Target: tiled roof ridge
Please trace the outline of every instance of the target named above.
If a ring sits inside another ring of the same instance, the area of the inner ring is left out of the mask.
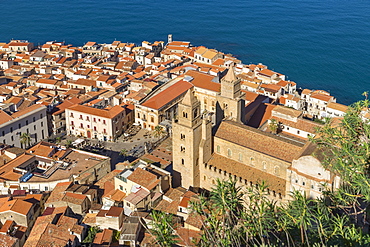
[[[276,139],[280,141],[282,141],[287,142],[291,144],[299,147],[303,147],[304,146],[300,143],[299,142],[290,140],[283,137],[266,132],[259,129],[255,128],[245,125],[244,124],[229,120],[224,120],[224,122],[226,122],[230,124],[235,125],[237,126],[256,133],[259,134]],[[222,139],[226,140],[227,139],[217,136],[219,138]],[[216,134],[217,135],[217,131]]]

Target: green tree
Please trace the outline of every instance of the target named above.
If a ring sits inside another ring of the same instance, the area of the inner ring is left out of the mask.
[[[56,137],[56,143],[59,144],[61,142],[62,138],[60,137]]]
[[[67,148],[71,148],[73,145],[72,144],[72,140],[67,140],[66,142],[66,146]]]
[[[217,180],[217,184],[210,192],[210,197],[200,196],[199,201],[193,202],[192,209],[197,213],[202,216],[203,220],[204,228],[203,234],[199,243],[200,246],[238,246],[245,243],[245,234],[241,218],[244,210],[243,199],[244,194],[241,190],[241,187],[236,186],[236,180],[225,181]]]
[[[92,243],[94,240],[97,233],[101,232],[102,231],[98,228],[100,227],[94,226],[96,227],[90,227],[88,230],[87,235],[83,241],[81,242],[86,243]]]
[[[278,226],[276,221],[277,215],[276,201],[273,201],[268,198],[268,187],[265,182],[263,182],[257,186],[247,188],[247,192],[246,208],[243,217],[242,217],[247,234],[246,233],[247,238],[246,239],[247,243],[259,246],[268,245],[272,244],[274,236],[269,236],[278,230]]]
[[[125,159],[127,157],[128,153],[128,151],[126,149],[122,149],[119,154],[120,155],[124,157]]]
[[[30,145],[31,141],[31,137],[29,133],[23,133],[20,135],[20,139],[21,145],[22,143],[25,147],[26,148]]]
[[[160,246],[166,247],[170,247],[179,242],[175,239],[179,237],[177,236],[174,229],[173,218],[171,214],[167,214],[163,212],[153,210],[151,213],[152,222],[151,224],[151,228],[149,231],[155,238],[157,242]]]
[[[166,132],[162,126],[158,125],[154,128],[153,132],[153,136],[158,138],[161,137],[166,134]]]
[[[272,133],[277,134],[279,129],[279,124],[276,119],[271,119],[269,122],[268,128],[269,126],[269,128]]]

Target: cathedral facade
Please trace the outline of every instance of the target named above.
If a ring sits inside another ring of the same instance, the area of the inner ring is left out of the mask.
[[[281,201],[289,200],[289,193],[294,189],[300,189],[318,197],[320,193],[311,193],[314,184],[330,182],[332,187],[338,187],[339,180],[334,178],[333,174],[327,172],[323,169],[319,160],[311,155],[314,150],[309,142],[306,143],[282,136],[276,135],[245,125],[243,115],[244,102],[240,88],[240,82],[236,77],[231,67],[221,82],[221,91],[217,98],[216,125],[212,126],[212,122],[207,114],[202,114],[200,110],[200,104],[195,95],[193,89],[189,89],[183,99],[178,106],[178,116],[172,125],[173,169],[176,174],[174,178],[185,188],[200,188],[210,190],[216,183],[217,179],[223,180],[234,179],[237,184],[246,188],[250,186],[256,186],[264,181],[268,186],[269,195]],[[302,178],[298,181],[304,181],[303,186],[295,183],[298,175]],[[316,174],[307,174],[313,170],[321,170]],[[295,169],[298,167],[305,168],[300,170]],[[292,163],[296,164],[294,169]]]

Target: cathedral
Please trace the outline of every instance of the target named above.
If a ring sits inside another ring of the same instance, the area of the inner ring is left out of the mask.
[[[227,180],[231,177],[240,185],[244,187],[258,185],[264,180],[268,186],[269,195],[281,201],[289,200],[289,194],[294,190],[305,191],[309,197],[320,197],[323,186],[338,187],[340,179],[322,167],[320,159],[314,155],[317,147],[309,141],[303,142],[277,135],[245,125],[244,116],[244,105],[243,94],[240,88],[240,82],[235,75],[232,66],[227,73],[221,80],[221,91],[217,97],[216,112],[216,123],[212,123],[210,116],[205,112],[201,112],[200,103],[196,97],[193,89],[189,89],[178,106],[178,115],[172,124],[172,138],[174,179],[185,188],[200,188],[210,190],[216,183],[216,179]]]

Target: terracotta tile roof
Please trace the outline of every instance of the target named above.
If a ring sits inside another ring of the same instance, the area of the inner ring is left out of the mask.
[[[72,97],[74,98],[64,100],[63,103],[62,103],[55,107],[55,109],[52,115],[57,115],[65,111],[65,109],[73,105],[82,103],[82,102],[79,98],[75,97]]]
[[[99,188],[105,189],[104,188],[104,184],[108,181],[112,182],[114,181],[114,177],[123,171],[121,170],[114,170],[110,172],[103,177],[98,181],[94,184],[100,187]]]
[[[219,58],[213,62],[212,65],[218,66],[223,65],[224,65],[225,61],[224,59]]]
[[[252,127],[257,128],[261,127],[267,120],[271,118],[272,111],[276,108],[276,105],[274,105],[267,103],[262,103],[264,104],[260,104],[251,117],[250,121],[248,121],[247,125]]]
[[[179,242],[175,243],[179,246],[197,246],[201,236],[201,232],[199,231],[193,230],[183,227],[175,229],[176,233],[179,237],[175,239],[179,241]]]
[[[30,44],[31,43],[25,42],[11,42],[7,45],[12,46],[26,46]]]
[[[15,243],[19,242],[19,239],[15,237],[13,237],[9,235],[4,234],[0,234],[0,246],[17,246],[17,244]]]
[[[129,180],[141,186],[150,190],[152,185],[153,183],[157,183],[156,184],[160,181],[157,178],[157,176],[148,171],[144,170],[141,168],[136,168],[128,177]]]
[[[288,81],[287,81],[282,80],[278,82],[277,85],[284,87],[285,87],[290,84],[289,83]]]
[[[148,160],[154,163],[158,163],[162,166],[165,167],[171,164],[171,161],[163,159],[164,158],[157,157],[153,155],[155,154],[145,154],[140,158],[147,160]]]
[[[41,141],[41,142],[31,148],[27,150],[27,153],[31,153],[34,155],[45,157],[50,157],[51,153],[54,152],[56,147],[51,143]]]
[[[332,96],[318,93],[314,93],[316,94],[311,94],[311,98],[315,98],[320,100],[323,101],[327,102],[335,97]]]
[[[157,210],[162,211],[167,213],[176,214],[178,210],[178,205],[179,207],[181,197],[183,196],[186,191],[184,188],[180,187],[176,188],[170,188],[166,193],[163,198],[155,208],[155,210]]]
[[[274,108],[273,113],[275,112],[278,113],[285,115],[290,117],[297,118],[302,115],[302,113],[301,111],[290,108],[289,107],[281,106],[280,107],[279,105]]]
[[[181,80],[163,91],[145,101],[142,105],[143,106],[158,110],[175,99],[181,95],[186,93],[187,90],[193,87],[193,85],[187,81]]]
[[[59,201],[63,198],[65,190],[70,186],[72,182],[62,182],[57,184],[54,189],[51,193],[47,201],[46,202],[47,204]]]
[[[298,117],[297,122],[286,120],[286,119],[273,116],[272,119],[274,119],[285,126],[287,126],[311,133],[315,133],[317,128],[319,128],[323,126],[322,124],[309,120],[301,118],[299,118]]]
[[[104,193],[104,197],[110,198],[111,200],[119,202],[120,201],[124,201],[122,200],[126,197],[126,193],[123,192],[117,189],[115,191],[114,189],[106,193]]]
[[[248,183],[251,182],[254,184],[262,183],[260,182],[265,181],[269,188],[271,190],[284,195],[286,194],[286,180],[262,171],[242,163],[238,162],[217,154],[213,154],[211,158],[207,163],[207,164],[232,174],[247,180]]]
[[[55,246],[67,246],[72,240],[72,242],[76,241],[77,236],[70,234],[69,230],[75,229],[77,234],[82,231],[82,226],[75,226],[79,220],[62,215],[56,223],[54,222],[57,218],[56,215],[48,215],[44,216],[38,217],[26,242],[24,246],[27,247]]]
[[[33,111],[35,111],[42,108],[46,109],[47,108],[43,105],[37,104],[33,104],[35,105],[32,105],[28,107],[27,108],[14,113],[13,115],[12,113],[12,117],[15,118],[19,117]]]
[[[114,106],[108,110],[106,109],[100,109],[87,106],[83,105],[74,105],[67,108],[68,110],[80,112],[93,115],[93,116],[97,116],[112,119],[116,117],[116,116],[125,111],[126,110],[122,107],[117,105],[115,106]]]
[[[260,71],[259,74],[269,77],[273,76],[274,74],[278,74],[277,73],[268,69],[264,69]]]
[[[12,220],[6,220],[2,227],[1,226],[0,232],[4,233],[6,234],[10,228],[14,225],[15,225],[15,222]]]
[[[194,227],[199,229],[200,231],[203,227],[204,217],[203,217],[195,212],[191,212],[185,222],[185,223],[190,225]]]
[[[103,232],[100,232],[95,235],[95,238],[93,242],[93,246],[97,245],[102,246],[109,246],[112,240],[113,234],[113,230],[108,229],[104,229]]]
[[[215,78],[215,76],[192,70],[190,70],[188,71],[184,74],[190,76],[194,79],[189,82],[192,84],[196,87],[206,89],[217,92],[220,92],[221,88],[221,84],[217,82],[215,82],[211,81]]]
[[[279,92],[277,91],[281,90],[282,87],[278,85],[272,84],[261,84],[261,89],[262,87],[265,91],[272,92]]]
[[[86,195],[78,194],[67,192],[62,199],[64,201],[75,204],[80,205],[82,205],[84,201],[85,201],[87,197]]]
[[[85,79],[80,78],[76,81],[71,81],[67,82],[70,84],[74,84],[86,86],[96,86],[96,82],[95,80]]]
[[[91,47],[95,45],[97,43],[95,42],[88,42],[84,45],[87,47]]]
[[[341,104],[333,102],[330,102],[327,106],[327,108],[333,109],[338,111],[345,112],[348,110],[348,106]]]
[[[40,83],[45,84],[55,85],[58,81],[53,79],[38,79],[36,83]]]
[[[31,209],[33,205],[31,203],[18,199],[14,199],[16,200],[12,200],[5,203],[0,207],[0,212],[13,211],[26,216]]]
[[[13,160],[12,160],[0,168],[0,178],[3,179],[14,181],[19,179],[22,175],[23,174],[15,173],[12,169],[27,162],[33,160],[31,159],[35,160],[35,157],[31,155],[27,154],[22,154],[16,158]]]
[[[13,119],[12,117],[5,112],[1,110],[0,111],[0,125],[9,121]]]
[[[288,140],[278,136],[241,124],[231,121],[223,121],[220,126],[216,133],[215,138],[219,138],[232,143],[239,145],[266,155],[271,156],[284,161],[291,163],[296,156],[300,151],[303,145],[297,142]]]
[[[96,219],[97,213],[87,213],[84,218],[82,222],[88,225],[91,225],[96,223]]]
[[[123,208],[114,206],[112,206],[105,215],[107,216],[118,217],[123,213]]]
[[[136,205],[140,202],[145,198],[149,196],[150,194],[151,193],[141,188],[135,193],[130,193],[124,200],[133,204]]]
[[[251,102],[255,100],[258,96],[259,94],[253,92],[241,90],[245,93],[245,99],[246,101]]]

